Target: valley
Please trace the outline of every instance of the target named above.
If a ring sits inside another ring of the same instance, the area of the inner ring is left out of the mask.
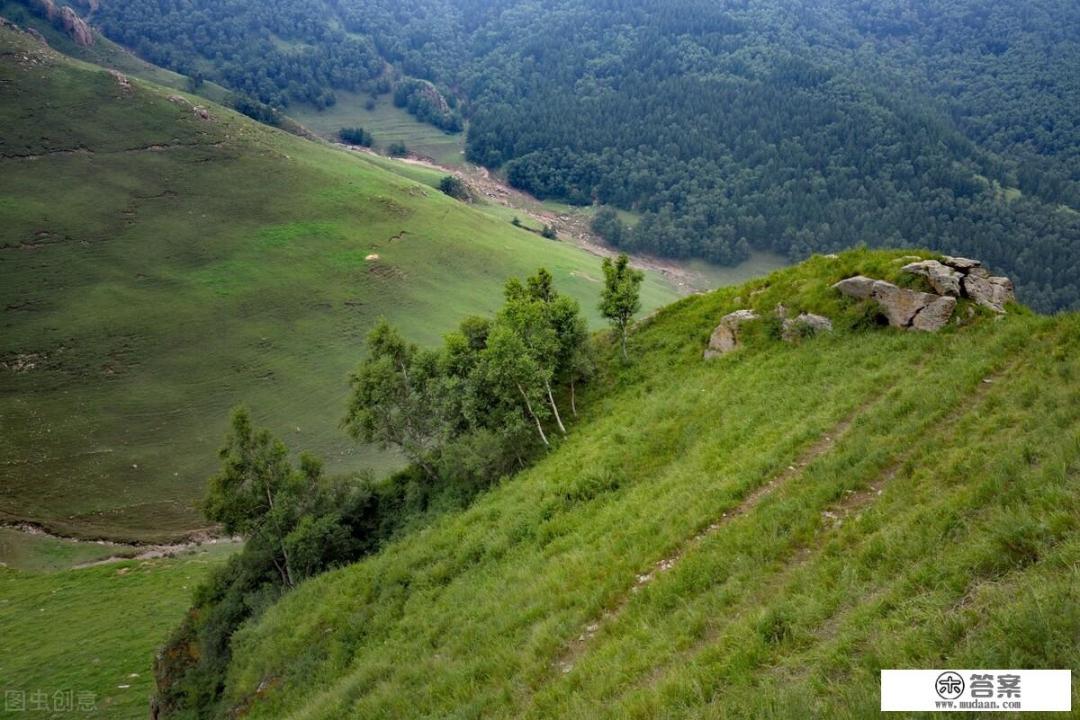
[[[398,464],[395,455],[353,445],[338,429],[347,373],[359,359],[360,339],[381,314],[400,321],[417,341],[434,342],[463,313],[485,310],[485,299],[505,276],[547,264],[591,312],[597,260],[567,243],[552,243],[444,197],[435,190],[344,153],[268,129],[214,105],[204,121],[192,109],[199,101],[65,61],[27,37],[5,31],[3,113],[7,128],[35,117],[32,134],[4,136],[2,194],[5,329],[2,362],[4,436],[0,516],[9,522],[34,521],[59,534],[159,543],[204,529],[195,508],[231,407],[246,402],[260,419],[281,424],[300,445],[325,457],[334,471],[385,470]],[[679,295],[671,283],[654,273],[645,288],[646,305],[656,307]]]

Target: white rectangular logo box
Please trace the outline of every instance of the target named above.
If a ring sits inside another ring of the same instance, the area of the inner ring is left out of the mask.
[[[994,712],[1071,712],[1071,670],[1058,670],[957,669],[953,670],[881,670],[881,711]]]

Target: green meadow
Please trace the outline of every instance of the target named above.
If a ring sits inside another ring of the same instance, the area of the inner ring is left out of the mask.
[[[630,718],[861,718],[876,716],[880,667],[1077,667],[1080,630],[1080,543],[1080,317],[1038,317],[1015,305],[1002,320],[962,302],[958,323],[935,335],[882,328],[868,307],[841,298],[829,285],[856,272],[918,286],[899,272],[901,254],[855,251],[834,260],[820,257],[762,280],[678,301],[638,328],[631,341],[633,362],[623,366],[613,347],[600,378],[579,402],[582,416],[551,455],[480,498],[473,506],[392,543],[367,560],[309,581],[235,636],[227,698],[253,718],[429,717]],[[746,328],[743,349],[712,362],[701,359],[709,334],[723,314],[748,306],[767,316],[781,301],[790,311],[825,313],[837,330],[786,344],[768,319]]]
[[[403,109],[395,107],[389,95],[378,96],[373,109],[367,110],[369,95],[346,91],[336,91],[337,101],[335,105],[321,111],[309,105],[298,105],[287,108],[288,115],[313,132],[332,141],[338,141],[338,132],[344,127],[361,127],[373,134],[375,148],[384,153],[391,144],[401,141],[413,153],[430,158],[442,165],[453,167],[464,164],[464,150],[465,132],[448,134],[433,126],[418,122]]]
[[[87,568],[44,572],[0,568],[0,633],[4,639],[0,651],[0,687],[11,716],[39,718],[86,717],[119,720],[147,718],[153,682],[152,669],[153,655],[187,609],[194,590],[211,569],[221,564],[236,545],[210,545],[170,558],[133,560]],[[16,713],[13,698],[21,698],[27,711]],[[73,550],[69,542],[67,552],[82,552],[90,545]],[[66,710],[65,701],[75,706]]]
[[[37,521],[62,534],[146,541],[173,538],[203,525],[194,504],[213,469],[230,408],[242,402],[294,448],[321,455],[332,473],[397,467],[397,456],[351,443],[338,426],[344,412],[348,373],[358,361],[364,335],[378,317],[387,316],[414,342],[434,344],[465,315],[497,308],[504,279],[546,266],[597,324],[598,259],[566,244],[543,240],[356,156],[261,126],[215,105],[208,120],[198,117],[186,102],[168,100],[170,92],[132,78],[128,87],[99,68],[65,59],[27,37],[5,29],[0,34],[0,302],[3,333],[0,348],[0,519]],[[659,276],[649,275],[643,297],[646,308],[657,308],[678,296]]]

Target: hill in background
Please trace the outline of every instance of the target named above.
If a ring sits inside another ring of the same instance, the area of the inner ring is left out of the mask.
[[[314,113],[352,125],[384,120],[360,107],[394,104],[448,133],[467,128],[467,159],[502,171],[514,185],[544,198],[615,206],[641,215],[636,227],[605,223],[607,240],[628,249],[735,264],[755,249],[779,252],[795,259],[863,244],[873,247],[931,246],[939,251],[980,257],[1014,277],[1022,300],[1041,311],[1078,307],[1080,254],[1080,84],[1080,18],[1074,1],[1041,0],[1020,4],[998,0],[905,0],[871,4],[842,0],[757,3],[560,0],[552,3],[475,0],[237,2],[134,0],[104,3],[87,16],[113,39],[178,72],[213,79],[256,101],[310,118]]]
[[[595,319],[598,259],[564,243],[545,241],[362,158],[274,130],[199,98],[66,58],[24,33],[0,27],[0,259],[3,336],[0,354],[0,413],[5,429],[0,445],[0,518],[36,521],[63,533],[149,541],[174,537],[203,525],[192,505],[213,467],[230,407],[246,402],[258,417],[324,457],[331,472],[395,468],[397,456],[354,445],[337,426],[345,412],[346,375],[360,359],[362,338],[380,315],[391,319],[417,340],[433,344],[464,315],[493,309],[505,277],[547,266]],[[655,308],[677,296],[673,287],[650,273],[644,303]]]

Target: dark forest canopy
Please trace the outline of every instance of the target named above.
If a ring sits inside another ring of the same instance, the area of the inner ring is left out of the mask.
[[[468,118],[468,159],[506,172],[512,184],[543,197],[626,208],[642,215],[635,228],[609,227],[609,239],[625,248],[733,264],[757,247],[794,257],[856,245],[921,246],[979,257],[1017,279],[1022,300],[1042,310],[1080,307],[1080,97],[1080,6],[1070,0],[940,0],[725,2],[698,0],[364,0],[132,0],[103,4],[90,19],[108,34],[156,62],[189,74],[197,72],[280,109],[299,101],[327,107],[340,89],[396,94],[399,104],[427,121],[454,132]]]

